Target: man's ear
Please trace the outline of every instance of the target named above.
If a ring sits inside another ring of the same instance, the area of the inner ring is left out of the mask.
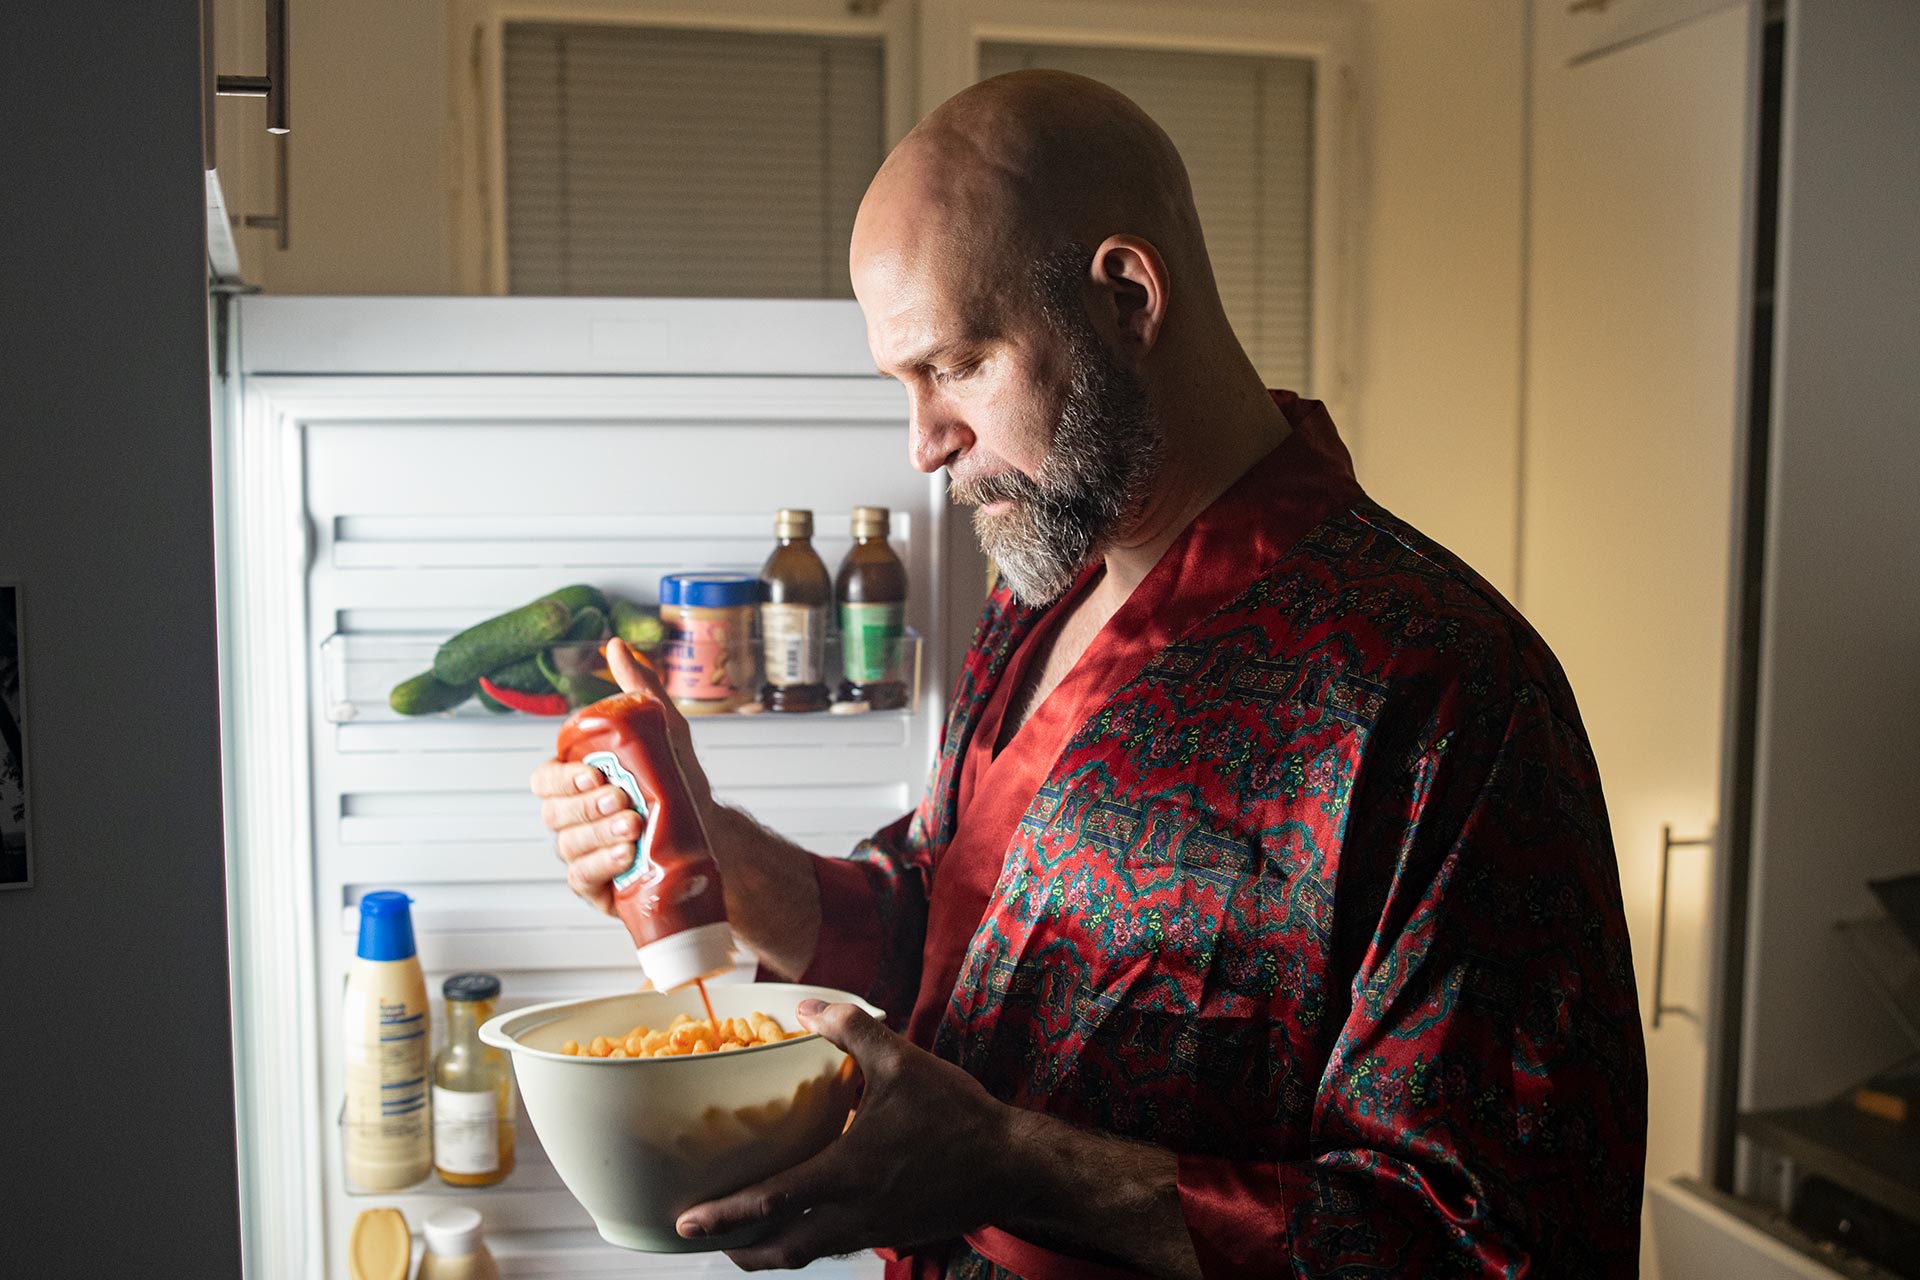
[[[1094,252],[1089,279],[1095,287],[1096,305],[1105,313],[1095,316],[1101,328],[1110,328],[1123,356],[1142,359],[1155,347],[1164,323],[1169,296],[1169,279],[1166,266],[1157,249],[1143,238],[1125,234],[1108,237]]]

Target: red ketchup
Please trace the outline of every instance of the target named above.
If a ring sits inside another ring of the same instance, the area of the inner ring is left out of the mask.
[[[641,968],[655,988],[664,992],[697,982],[712,977],[732,968],[732,935],[725,916],[722,883],[701,818],[675,752],[664,706],[641,694],[621,693],[599,701],[572,714],[560,731],[556,752],[561,759],[591,766],[627,795],[643,821],[635,861],[613,879],[616,912],[632,934]]]

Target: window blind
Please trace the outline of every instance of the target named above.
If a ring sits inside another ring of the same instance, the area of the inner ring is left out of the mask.
[[[851,297],[846,257],[857,202],[884,156],[882,52],[880,40],[622,26],[509,24],[504,32],[505,208],[510,293],[710,297]]]
[[[1210,258],[1228,316],[1267,384],[1310,392],[1311,361],[1313,134],[1313,63],[1309,59],[1206,54],[1157,50],[992,42],[981,45],[981,77],[1039,66],[1073,72],[1107,83],[1133,99],[1168,132],[1188,168]]]

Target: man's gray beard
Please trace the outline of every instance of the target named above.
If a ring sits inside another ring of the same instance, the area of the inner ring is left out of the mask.
[[[1003,513],[974,512],[975,533],[1019,602],[1038,607],[1058,599],[1072,584],[1082,568],[1139,514],[1159,462],[1161,439],[1140,379],[1113,359],[1079,308],[1077,296],[1071,309],[1046,308],[1050,319],[1068,333],[1070,376],[1047,454],[1034,478],[1013,471],[953,485],[953,498],[969,504],[1011,499],[1012,507]]]

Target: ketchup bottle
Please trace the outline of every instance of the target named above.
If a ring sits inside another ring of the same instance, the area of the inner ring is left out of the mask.
[[[627,794],[643,824],[635,861],[613,879],[616,913],[632,934],[644,974],[657,990],[668,991],[712,977],[732,968],[732,935],[725,916],[722,884],[698,810],[680,767],[668,729],[667,710],[657,701],[641,694],[623,693],[605,698],[574,713],[560,729],[556,754],[562,759],[591,766]]]

